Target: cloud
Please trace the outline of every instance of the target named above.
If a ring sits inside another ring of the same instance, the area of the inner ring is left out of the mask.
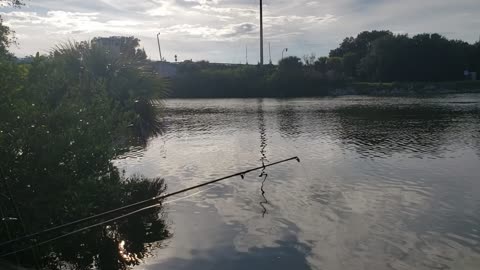
[[[181,7],[176,6],[174,2],[166,1],[156,1],[156,3],[155,7],[153,7],[141,13],[143,13],[147,15],[156,17],[158,16],[162,17],[171,16],[177,13],[181,12]]]
[[[226,14],[235,15],[241,17],[251,17],[258,16],[258,12],[256,9],[242,8],[233,8],[217,7],[209,5],[198,5],[193,7],[194,9],[202,11],[208,13],[215,13]]]
[[[212,4],[216,4],[220,3],[220,0],[183,0],[186,2],[190,2],[199,4],[203,5]]]
[[[14,28],[22,28],[39,26],[46,29],[46,33],[68,34],[73,33],[92,33],[101,31],[120,32],[124,33],[132,29],[124,28],[130,26],[137,26],[142,24],[141,22],[130,20],[116,20],[100,21],[99,13],[93,12],[88,13],[74,12],[69,12],[53,10],[54,11],[48,11],[45,15],[41,15],[35,12],[20,12],[0,13],[5,18],[9,26]]]
[[[313,25],[318,26],[322,24],[326,24],[334,22],[335,22],[339,19],[335,16],[330,14],[326,14],[325,16],[299,16],[295,15],[291,16],[268,16],[264,17],[264,22],[268,24],[277,25],[283,25],[293,23],[300,23],[306,25]]]
[[[187,54],[190,58],[224,62],[239,61],[238,51],[248,43],[250,56],[255,58],[255,49],[258,45],[259,18],[257,1],[231,0],[94,0],[44,0],[27,2],[27,6],[20,9],[2,7],[0,13],[6,24],[10,26],[18,33],[19,48],[12,48],[17,55],[27,55],[53,47],[59,41],[71,39],[79,40],[108,35],[134,35],[140,38],[148,54],[156,58],[156,33],[161,32],[162,41],[175,50],[175,54]],[[357,35],[360,31],[378,29],[388,29],[400,33],[440,32],[451,38],[457,38],[472,42],[477,40],[480,26],[480,3],[476,0],[406,0],[402,1],[384,0],[327,0],[323,1],[307,0],[288,1],[284,0],[264,0],[264,26],[266,42],[270,42],[273,48],[289,47],[291,54],[301,55],[312,52],[318,55],[325,55],[347,36]],[[275,54],[274,61],[280,57]]]
[[[191,24],[176,25],[166,28],[161,29],[161,33],[169,35],[175,34],[176,35],[183,35],[191,38],[200,37],[212,41],[232,41],[250,37],[254,34],[256,35],[258,26],[254,24],[248,23],[242,23],[238,24],[232,24],[216,27],[211,27],[199,25],[189,25]]]

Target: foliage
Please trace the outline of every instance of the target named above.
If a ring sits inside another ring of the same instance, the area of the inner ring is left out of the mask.
[[[148,138],[161,132],[161,124],[158,115],[161,105],[157,100],[163,96],[166,85],[156,75],[141,54],[112,54],[105,47],[92,42],[73,42],[59,46],[47,56],[36,55],[31,64],[18,64],[11,59],[0,60],[0,187],[0,208],[5,216],[21,218],[6,229],[0,228],[0,242],[30,232],[37,231],[121,206],[130,202],[155,196],[164,191],[165,187],[163,180],[138,177],[125,178],[112,163],[112,159],[127,151],[133,145],[143,145]],[[140,248],[139,239],[151,237],[150,242],[161,240],[168,235],[164,221],[159,218],[157,209],[144,216],[129,221],[127,225],[120,222],[36,249],[36,261],[29,252],[19,254],[20,261],[27,267],[38,263],[51,269],[60,269],[62,264],[74,265],[76,269],[85,269],[93,266],[103,269],[123,269],[136,263],[118,257],[118,240],[127,241],[126,247],[138,252],[137,256],[142,257],[149,250]],[[14,210],[14,201],[19,211]],[[156,236],[149,231],[155,229]],[[136,221],[136,229],[131,228]]]
[[[347,77],[352,78],[356,77],[357,75],[357,67],[360,62],[361,58],[359,54],[354,52],[348,52],[343,56],[342,61],[342,67],[344,72]]]
[[[137,48],[140,46],[140,40],[132,36],[127,37],[123,36],[114,36],[110,37],[97,37],[92,40],[92,44],[93,44],[107,48],[111,54],[120,54],[129,57],[134,57],[140,60],[146,60],[147,57],[144,49]]]
[[[293,56],[282,59],[276,67],[272,65],[261,67],[235,65],[231,66],[212,64],[205,61],[197,62],[188,61],[178,65],[178,76],[174,78],[173,85],[172,97],[284,97],[317,96],[332,94],[336,94],[338,89],[347,86],[355,86],[354,82],[362,81],[369,82],[437,82],[433,85],[445,86],[438,82],[453,81],[449,89],[471,91],[470,88],[460,88],[458,81],[464,80],[464,70],[475,71],[480,74],[480,42],[472,44],[456,40],[449,40],[438,34],[422,34],[411,37],[407,35],[395,35],[389,31],[365,31],[354,37],[350,37],[343,40],[339,47],[331,51],[329,57],[320,57],[315,59],[315,54],[303,56],[303,62],[297,57]],[[375,93],[378,89],[369,88]]]
[[[380,38],[387,36],[392,36],[393,34],[392,32],[383,30],[379,31],[373,30],[375,31],[365,31],[358,34],[356,38],[350,37],[345,38],[338,48],[331,50],[329,56],[332,57],[343,57],[349,53],[354,53],[358,55],[362,58],[366,55],[371,47],[372,43]]]
[[[6,3],[4,4],[14,7],[19,7],[24,5],[24,1],[22,0],[0,0],[0,4],[2,3]]]
[[[15,42],[14,38],[12,36],[12,32],[9,27],[5,26],[1,17],[0,18],[0,59],[7,57],[11,57],[11,56],[8,51],[8,47],[13,43]]]
[[[232,65],[228,66],[226,65],[212,64],[204,61],[200,62],[188,62],[179,64],[177,70],[177,75],[173,78],[172,85],[172,91],[170,97],[179,98],[215,98],[238,97],[279,97],[312,96],[325,95],[328,89],[334,88],[340,86],[343,82],[333,79],[331,80],[326,78],[323,73],[317,71],[309,66],[306,68],[298,57],[287,57],[280,62],[278,66],[269,65],[265,66]]]
[[[314,69],[319,72],[322,73],[326,73],[328,71],[327,64],[328,61],[328,57],[319,57],[314,63]]]
[[[374,42],[370,51],[361,61],[358,67],[361,77],[371,81],[454,81],[463,79],[463,71],[471,66],[469,57],[470,45],[464,42],[453,40],[449,40],[437,34],[421,34],[410,38],[406,35],[388,36],[382,38]]]
[[[303,65],[301,59],[295,56],[290,56],[280,60],[278,67],[280,72],[295,72],[302,69]]]
[[[303,59],[304,65],[308,67],[314,66],[314,64],[316,60],[316,55],[313,53],[309,54],[311,55],[304,55],[302,59]]]

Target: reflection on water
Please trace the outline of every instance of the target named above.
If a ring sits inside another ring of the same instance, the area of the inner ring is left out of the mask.
[[[270,100],[171,100],[167,102],[167,130],[163,137],[152,140],[146,148],[116,161],[126,172],[165,177],[171,191],[258,165],[260,139],[260,160],[265,160],[268,140],[268,157],[278,159],[298,155],[302,160],[301,165],[294,163],[268,169],[268,180],[262,183],[257,174],[247,174],[244,179],[232,179],[202,193],[169,205],[168,216],[175,234],[164,248],[153,251],[155,256],[146,260],[138,269],[400,269],[479,269],[480,263],[480,95],[457,95],[434,98],[389,98],[351,97],[316,99]]]
[[[266,162],[268,162],[266,155],[267,137],[264,116],[263,104],[263,100],[259,100],[258,111],[259,132],[260,134],[260,153],[261,157],[260,159],[262,166],[265,166]],[[266,172],[264,167],[261,172],[259,176],[261,178],[263,177],[260,189],[261,190],[261,194],[264,200],[259,203],[263,209],[262,216],[263,218],[267,212],[267,209],[265,205],[267,205],[268,201],[266,197],[266,193],[264,188],[268,175]]]
[[[161,247],[163,240],[168,239],[171,235],[162,212],[162,206],[158,205],[141,212],[135,213],[137,209],[126,209],[109,214],[104,217],[59,229],[53,230],[10,244],[0,246],[0,269],[16,269],[16,265],[30,266],[33,269],[128,269],[139,264],[146,258],[152,255],[152,251]],[[111,202],[108,208],[97,210],[100,212],[131,204],[149,198],[156,196],[164,191],[166,187],[161,179],[150,179],[146,181],[138,177],[125,180],[120,191],[112,188],[104,191],[114,193],[118,200]],[[111,200],[106,193],[105,198],[92,198],[92,201],[80,203],[94,204],[106,198]],[[0,200],[0,210],[3,217],[4,202]],[[0,239],[1,244],[13,238],[9,233],[9,239]],[[11,266],[4,264],[3,260],[9,261],[15,264]],[[14,227],[2,222],[5,228]],[[124,215],[126,218],[112,220]],[[120,201],[121,205],[114,205]],[[75,217],[76,221],[81,217]]]

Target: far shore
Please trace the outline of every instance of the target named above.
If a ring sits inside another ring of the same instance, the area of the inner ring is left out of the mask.
[[[313,93],[309,95],[283,95],[280,93],[276,95],[261,96],[251,95],[240,96],[236,93],[230,96],[227,88],[222,96],[203,94],[201,90],[196,92],[197,96],[175,96],[175,89],[171,89],[170,95],[166,99],[196,99],[219,98],[291,98],[314,97],[323,97],[346,96],[352,95],[371,96],[429,96],[455,94],[480,93],[480,81],[455,81],[451,82],[400,82],[382,83],[360,82],[346,82],[341,86],[325,89],[326,87],[319,86],[319,94]]]

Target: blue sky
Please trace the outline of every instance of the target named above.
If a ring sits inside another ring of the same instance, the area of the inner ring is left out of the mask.
[[[249,52],[249,63],[255,63],[259,60],[258,27],[259,23],[258,0],[62,0],[26,0],[27,5],[19,10],[1,6],[0,13],[6,24],[16,31],[19,44],[10,49],[18,56],[30,55],[37,52],[46,53],[56,44],[70,40],[87,40],[97,36],[126,35],[138,37],[150,58],[159,59],[156,41],[156,33],[161,31],[162,53],[171,62],[176,53],[181,61],[187,59],[234,63],[245,63],[245,45]],[[265,55],[268,62],[268,43],[271,43],[272,60],[276,62],[281,56],[282,48],[289,47],[288,54],[300,56],[313,53],[319,56],[327,55],[330,49],[335,48],[344,37],[355,35],[364,30],[380,30],[387,29],[397,33],[417,34],[427,32],[438,32],[448,37],[473,42],[478,40],[480,35],[480,1],[476,0],[336,0],[315,1],[311,0],[264,0]]]

